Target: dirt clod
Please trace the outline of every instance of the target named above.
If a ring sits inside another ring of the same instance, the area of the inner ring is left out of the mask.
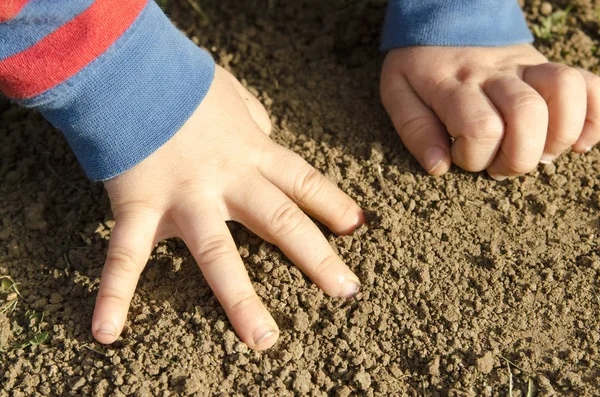
[[[492,352],[490,351],[486,351],[483,356],[479,357],[477,360],[477,367],[479,371],[483,374],[488,374],[493,370],[494,364],[494,357]]]
[[[310,323],[309,318],[306,312],[300,310],[294,314],[293,318],[293,322],[295,329],[301,332],[308,330]]]
[[[309,371],[305,370],[301,370],[296,373],[293,385],[294,390],[300,393],[305,394],[309,393],[312,387],[311,375]]]
[[[356,384],[360,390],[368,390],[371,385],[371,377],[368,373],[361,370],[357,373],[355,374],[354,379],[354,380]]]
[[[428,370],[429,375],[430,375],[435,378],[436,378],[440,376],[440,357],[436,356],[429,364],[427,368]]]

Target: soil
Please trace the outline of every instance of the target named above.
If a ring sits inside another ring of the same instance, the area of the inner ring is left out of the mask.
[[[90,332],[91,316],[108,239],[114,223],[102,185],[87,181],[61,135],[35,113],[2,103],[0,159],[0,276],[4,276],[0,304],[18,302],[0,317],[0,395],[163,396],[173,395],[226,396],[350,395],[473,396],[509,395],[526,396],[530,387],[540,396],[565,395],[600,396],[600,149],[586,155],[568,154],[526,176],[503,182],[455,169],[441,178],[427,177],[399,141],[378,100],[378,75],[382,57],[376,47],[385,6],[384,1],[201,1],[204,19],[184,0],[169,3],[167,10],[178,26],[247,84],[268,108],[275,128],[272,139],[300,154],[350,194],[367,212],[370,223],[346,238],[326,234],[339,253],[361,278],[364,286],[356,299],[347,302],[326,297],[275,248],[236,223],[230,226],[257,291],[282,328],[279,344],[264,353],[252,352],[239,341],[183,243],[174,239],[159,244],[140,280],[124,335],[112,346],[97,345]],[[524,3],[529,22],[539,24],[545,15],[574,3],[565,25],[551,40],[538,40],[537,47],[552,59],[598,71],[599,0],[556,1],[550,5],[533,0]]]

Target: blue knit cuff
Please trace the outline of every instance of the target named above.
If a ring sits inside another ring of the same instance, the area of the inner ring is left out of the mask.
[[[512,0],[389,0],[383,32],[381,48],[384,51],[399,47],[416,46],[503,46],[533,41],[533,37],[529,31],[521,10],[516,1]]]
[[[215,65],[211,56],[196,46],[174,27],[157,5],[150,0],[130,28],[104,53],[74,76],[43,94],[21,102],[24,106],[37,108],[56,127],[62,131],[89,178],[93,180],[104,180],[109,179],[133,167],[151,154],[170,139],[188,119],[204,98],[214,78]]]

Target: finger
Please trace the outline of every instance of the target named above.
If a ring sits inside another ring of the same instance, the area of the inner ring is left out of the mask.
[[[573,148],[574,151],[582,153],[590,151],[600,140],[600,78],[594,74],[584,69],[578,69],[585,79],[587,96],[587,111],[586,118],[582,133]]]
[[[207,282],[224,309],[233,327],[242,341],[255,350],[263,350],[272,346],[277,340],[279,333],[277,325],[256,294],[225,221],[218,214],[218,209],[213,211],[205,211],[201,213],[189,213],[176,216],[177,222],[183,234],[183,238],[198,264]]]
[[[436,176],[446,173],[449,169],[452,161],[450,155],[450,146],[448,134],[444,126],[432,110],[426,106],[403,75],[382,71],[382,78],[380,87],[382,102],[396,130],[406,147],[429,174]]]
[[[546,164],[550,163],[563,152],[576,143],[582,131],[586,117],[587,100],[586,89],[586,84],[582,74],[575,69],[567,66],[555,63],[546,63],[529,67],[524,71],[523,80],[537,91],[546,101],[549,113],[549,121],[546,141],[543,155],[540,162]]]
[[[243,98],[251,116],[262,131],[268,136],[271,135],[272,127],[270,118],[266,110],[259,100],[242,85],[233,75],[229,74],[233,85],[239,95]]]
[[[445,87],[440,87],[440,91],[432,99],[432,106],[438,116],[445,125],[449,134],[455,138],[452,144],[452,161],[458,166],[468,171],[481,171],[487,168],[494,159],[500,147],[504,133],[504,122],[498,111],[482,89],[479,84],[452,80],[447,83]]]
[[[364,222],[364,216],[360,207],[331,181],[321,174],[298,155],[285,148],[275,144],[270,144],[263,161],[258,167],[263,176],[276,186],[301,207],[337,234],[348,234]]]
[[[505,131],[500,150],[492,163],[487,169],[489,174],[497,180],[503,180],[510,176],[522,174],[530,171],[536,167],[542,155],[545,143],[548,124],[548,109],[544,100],[534,89],[515,76],[503,75],[488,80],[485,84],[484,91],[500,112],[505,122]]]
[[[105,264],[103,269],[92,322],[92,333],[98,342],[108,344],[114,342],[121,333],[126,320],[128,310],[141,273],[155,244],[156,231],[160,218],[157,214],[124,213],[117,220],[111,236]]]
[[[314,282],[326,293],[331,296],[349,298],[355,295],[358,291],[360,283],[358,279],[336,254],[316,225],[302,211],[296,204],[275,186],[261,176],[245,181],[243,186],[237,190],[237,194],[232,192],[231,213],[234,219],[241,222],[258,235],[279,247],[287,257],[291,260]]]

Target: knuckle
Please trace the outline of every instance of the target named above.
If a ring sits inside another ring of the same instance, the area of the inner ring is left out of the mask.
[[[305,214],[301,211],[297,205],[290,201],[287,201],[277,209],[273,215],[269,223],[269,227],[272,235],[282,237],[292,233],[304,223],[305,219]]]
[[[320,192],[323,186],[323,177],[315,168],[308,166],[306,171],[299,174],[294,185],[294,196],[301,205],[309,202]]]
[[[562,87],[575,87],[582,86],[586,83],[581,73],[575,69],[564,65],[558,65],[554,71],[554,76],[552,80],[557,86]]]
[[[195,256],[200,266],[205,266],[212,263],[219,263],[223,261],[223,259],[229,258],[232,254],[232,250],[230,238],[228,236],[220,235],[216,235],[207,238],[201,243]],[[237,252],[234,249],[233,252]]]
[[[430,77],[426,82],[428,97],[431,98],[439,97],[440,95],[446,97],[452,95],[454,91],[452,88],[456,85],[456,76],[444,74],[442,77]]]
[[[319,277],[327,274],[331,272],[331,269],[335,267],[339,262],[339,258],[334,254],[328,254],[314,267],[313,272],[315,276]]]
[[[121,291],[114,288],[106,287],[101,289],[98,293],[97,299],[100,299],[104,301],[112,301],[120,305],[129,305],[131,297],[126,295]]]
[[[460,92],[456,89],[457,82],[456,77],[452,75],[444,75],[443,77],[439,78],[430,77],[425,83],[426,91],[426,97],[432,105],[434,109],[449,109],[455,98]]]
[[[233,301],[234,302],[231,306],[230,311],[233,313],[240,313],[248,311],[248,308],[255,306],[257,302],[257,298],[255,294],[251,293],[243,293],[236,297]]]
[[[473,121],[469,122],[464,132],[464,136],[481,140],[501,140],[504,134],[504,122],[496,115],[483,114],[477,115],[477,114],[473,116]]]
[[[119,246],[110,247],[110,248],[107,254],[106,262],[111,264],[111,273],[121,276],[134,275],[137,277],[141,271],[143,264],[143,262],[141,258],[131,250],[125,247]]]
[[[507,160],[507,166],[509,175],[520,175],[525,174],[531,171],[537,167],[538,163],[537,159],[534,160],[532,159],[515,158],[514,156],[507,156],[505,153],[505,157]]]
[[[559,148],[567,148],[571,146],[576,143],[579,137],[579,131],[573,129],[570,131],[560,131],[557,135],[552,138],[552,146]]]
[[[433,130],[438,128],[437,122],[430,117],[426,116],[419,116],[408,119],[401,123],[399,129],[398,129],[401,136],[405,143],[409,144],[412,142],[416,141],[428,130]]]
[[[534,92],[528,92],[530,91],[522,92],[523,91],[513,94],[511,99],[513,103],[513,106],[516,111],[538,114],[543,113],[547,113],[547,106],[545,102],[541,96]]]

